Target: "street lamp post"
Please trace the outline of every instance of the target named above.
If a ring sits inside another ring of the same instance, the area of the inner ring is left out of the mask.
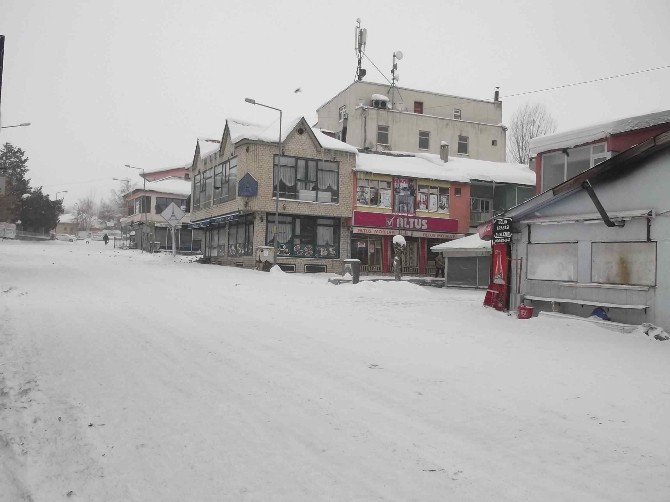
[[[0,129],[10,128],[19,127],[24,127],[29,126],[32,124],[28,122],[25,123],[22,123],[13,125],[5,126],[1,126]]]
[[[272,109],[279,112],[279,134],[278,143],[279,153],[276,171],[274,173],[274,181],[276,184],[275,199],[276,197],[275,212],[275,219],[273,231],[274,251],[274,263],[277,264],[278,252],[278,225],[279,217],[278,219],[279,203],[279,175],[281,163],[282,151],[282,110],[278,108],[256,102],[253,98],[245,98],[245,101],[250,104]]]
[[[121,234],[121,246],[125,246],[124,242],[125,242],[123,230],[124,230],[123,221],[122,223],[121,218],[119,218],[119,223]],[[119,178],[113,177],[112,180],[117,181],[124,182],[128,183],[128,186],[130,186],[130,179],[128,178]],[[122,209],[122,214],[121,212],[122,218],[125,212],[126,211]],[[124,199],[124,207],[125,205],[125,197]],[[116,242],[115,240],[114,243]]]
[[[146,195],[147,194],[143,193],[142,197],[142,202],[141,206],[143,210],[144,214],[144,228],[142,234],[142,239],[141,252],[143,252],[144,238],[146,232],[147,226],[147,209],[149,208],[144,207],[144,202]],[[146,192],[146,181],[144,169],[126,164],[125,167],[133,169],[142,171],[143,183],[143,192]]]

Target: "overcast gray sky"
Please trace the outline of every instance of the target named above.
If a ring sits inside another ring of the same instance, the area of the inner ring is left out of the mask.
[[[191,161],[197,137],[221,136],[226,116],[266,123],[276,120],[276,113],[246,104],[245,96],[315,119],[315,108],[353,81],[356,61],[353,49],[354,20],[359,16],[368,31],[367,55],[388,75],[393,50],[403,50],[405,57],[399,64],[400,85],[470,97],[491,99],[496,84],[504,95],[670,64],[670,1],[644,1],[438,1],[330,2],[314,1],[140,0],[0,0],[0,34],[6,34],[2,119],[4,126],[30,120],[31,127],[2,130],[0,141],[15,143],[27,152],[33,186],[44,185],[45,191],[67,190],[66,205],[85,195],[105,196],[117,184],[110,178],[129,176],[126,163],[153,169]],[[590,85],[503,100],[504,119],[507,123],[516,108],[528,100],[545,103],[563,130],[611,119],[670,108],[670,69]],[[383,82],[383,77],[366,61],[367,80]]]

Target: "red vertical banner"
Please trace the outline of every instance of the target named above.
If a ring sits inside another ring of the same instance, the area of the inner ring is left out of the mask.
[[[427,272],[427,240],[424,238],[419,238],[419,273],[424,276]]]
[[[512,220],[508,218],[498,218],[493,221],[492,230],[492,249],[490,279],[489,286],[484,301],[484,305],[489,306],[501,311],[507,310],[509,306],[509,277],[510,267],[512,227]]]
[[[389,236],[382,236],[382,269],[383,273],[388,273],[391,271],[392,255],[392,238]]]

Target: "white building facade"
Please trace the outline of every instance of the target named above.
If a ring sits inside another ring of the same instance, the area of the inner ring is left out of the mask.
[[[336,138],[356,147],[373,151],[397,151],[440,154],[441,144],[449,144],[451,155],[482,160],[504,162],[506,157],[506,129],[502,124],[502,102],[498,99],[490,101],[462,97],[368,82],[356,81],[328,101],[317,110],[319,129],[333,131]]]

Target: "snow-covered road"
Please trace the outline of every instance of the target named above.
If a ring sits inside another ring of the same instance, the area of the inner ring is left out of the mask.
[[[622,500],[670,500],[670,345],[639,336],[624,335],[557,319],[518,320],[481,307],[482,292],[443,290],[393,282],[332,286],[323,276],[278,274],[173,261],[171,257],[105,248],[101,243],[36,243],[0,241],[0,500],[162,500],[461,500]]]

